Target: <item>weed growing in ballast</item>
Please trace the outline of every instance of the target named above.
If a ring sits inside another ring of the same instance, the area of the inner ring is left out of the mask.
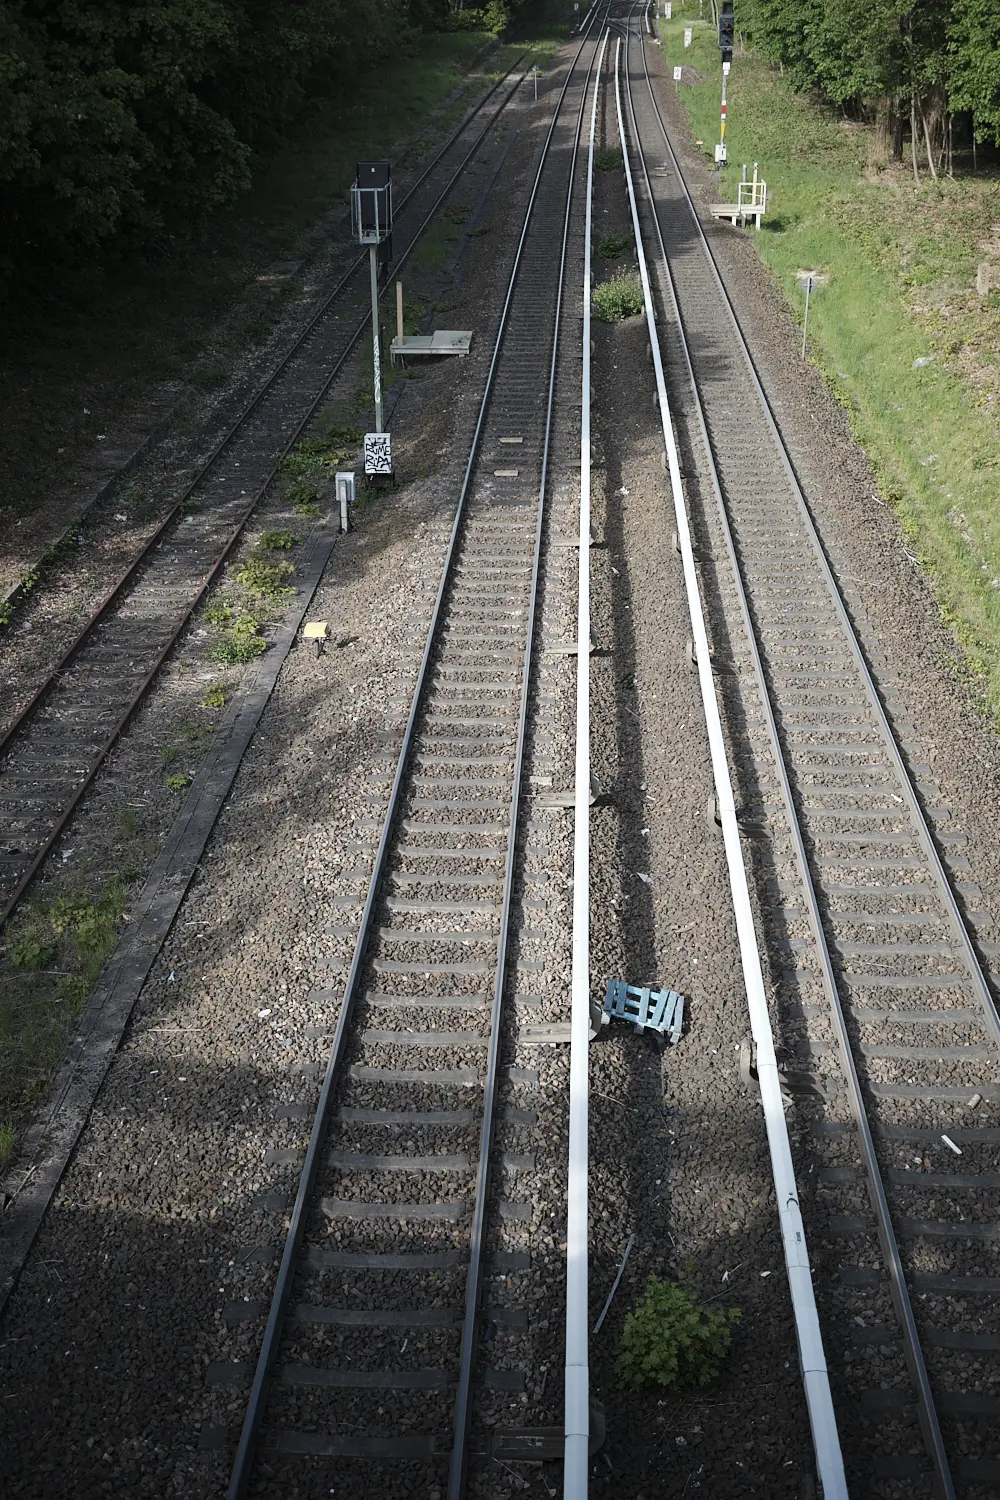
[[[644,305],[642,287],[638,276],[631,272],[621,272],[597,287],[593,294],[593,304],[598,317],[607,322],[613,322],[642,313]]]
[[[709,1308],[699,1303],[693,1294],[683,1287],[652,1275],[635,1310],[626,1317],[617,1366],[622,1385],[635,1391],[654,1384],[669,1389],[708,1385],[716,1376],[731,1346],[731,1327],[741,1319],[740,1309]]]
[[[612,260],[621,256],[629,247],[631,243],[630,239],[624,236],[609,234],[600,239],[597,246],[597,254],[602,258]]]

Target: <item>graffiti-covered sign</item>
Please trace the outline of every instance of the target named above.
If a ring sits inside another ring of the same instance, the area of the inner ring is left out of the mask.
[[[392,474],[391,439],[389,432],[372,432],[364,435],[365,475]]]

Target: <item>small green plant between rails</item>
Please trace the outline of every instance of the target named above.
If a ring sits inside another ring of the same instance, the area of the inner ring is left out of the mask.
[[[593,295],[593,304],[598,317],[607,322],[613,322],[642,313],[644,306],[642,286],[637,274],[630,272],[621,272],[595,288]]]
[[[607,172],[618,170],[623,167],[623,158],[621,150],[617,148],[601,148],[596,151],[594,157],[595,167],[599,170]]]
[[[597,243],[597,253],[601,258],[611,260],[617,259],[625,253],[634,242],[627,237],[614,234],[609,234],[602,237]]]
[[[897,512],[908,550],[927,575],[943,620],[961,649],[974,693],[987,713],[1000,714],[1000,524],[996,500],[996,413],[1000,400],[1000,312],[996,298],[975,295],[976,265],[997,262],[995,226],[1000,220],[1000,188],[995,169],[956,152],[955,177],[914,182],[911,163],[871,165],[872,129],[793,91],[788,78],[752,52],[736,52],[728,82],[727,165],[717,196],[732,202],[743,165],[757,162],[768,185],[768,212],[754,243],[802,323],[804,298],[798,270],[826,271],[828,280],[810,300],[808,353],[846,414],[874,470],[882,496]],[[666,65],[691,64],[705,81],[677,86],[697,143],[710,159],[719,131],[719,56],[715,31],[690,0],[659,23]],[[693,29],[693,45],[684,50],[683,28]]]
[[[705,1386],[714,1381],[730,1349],[733,1326],[741,1319],[739,1308],[712,1308],[700,1303],[689,1289],[653,1275],[649,1278],[644,1294],[625,1320],[617,1364],[618,1377],[626,1388],[638,1391],[654,1385],[670,1391]]]

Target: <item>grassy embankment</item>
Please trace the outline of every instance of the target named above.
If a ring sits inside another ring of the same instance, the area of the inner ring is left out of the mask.
[[[778,71],[754,55],[736,53],[729,82],[727,141],[730,165],[724,170],[722,200],[734,201],[742,164],[757,161],[768,183],[769,213],[757,241],[760,253],[801,318],[803,295],[796,270],[821,269],[830,278],[810,304],[809,353],[849,414],[855,434],[870,456],[884,497],[895,507],[915,555],[930,577],[943,616],[962,646],[980,701],[992,715],[1000,712],[1000,457],[996,422],[1000,393],[1000,296],[975,294],[976,266],[985,261],[1000,264],[1000,185],[994,176],[956,169],[956,178],[915,183],[909,162],[879,171],[868,166],[869,132],[795,93]],[[678,87],[694,133],[710,157],[719,136],[720,58],[713,27],[697,20],[697,5],[675,1],[672,21],[659,21],[667,64],[690,64],[705,81]],[[694,31],[692,48],[682,47],[685,25]]]

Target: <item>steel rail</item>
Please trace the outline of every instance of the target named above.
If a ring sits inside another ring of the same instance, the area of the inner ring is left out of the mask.
[[[597,108],[603,64],[610,32],[605,32],[598,64],[589,129],[583,283],[583,358],[581,379],[580,494],[578,545],[577,670],[574,787],[574,822],[569,1125],[567,1157],[567,1264],[565,1334],[565,1387],[564,1500],[584,1500],[587,1490],[589,1455],[589,1255],[588,1251],[590,980],[590,595],[591,455],[590,409],[591,397],[591,292],[593,216],[593,182]]]
[[[795,857],[806,899],[807,911],[847,1084],[851,1112],[858,1134],[880,1246],[889,1275],[892,1300],[903,1334],[904,1355],[917,1397],[918,1418],[941,1500],[953,1500],[956,1493],[906,1280],[847,1023],[806,849],[747,593],[691,357],[633,108],[633,136],[645,179],[647,199],[660,250],[662,265],[702,443],[709,461],[710,477],[745,635],[754,670]],[[886,746],[908,796],[911,811],[947,907],[961,924],[967,965],[995,1029],[996,1013],[992,998],[896,742],[828,562],[822,542],[753,363],[751,355],[696,212],[664,122],[648,70],[644,39],[640,38],[644,76],[662,136],[723,301],[732,322],[806,526],[806,530],[834,600],[843,634],[849,643]],[[627,89],[632,106],[631,77]]]
[[[630,161],[629,144],[623,115],[620,79],[622,42],[619,38],[615,70],[616,102],[620,137],[665,447],[711,762],[726,857],[749,1018],[757,1052],[757,1068],[804,1389],[819,1474],[826,1500],[847,1500],[846,1478],[831,1391],[781,1090],[758,941],[711,658],[668,399],[653,300]],[[625,32],[626,56],[632,21],[643,3],[638,0]]]
[[[508,837],[487,1070],[487,1078],[471,1242],[471,1249],[455,1420],[455,1436],[449,1477],[448,1500],[460,1500],[464,1493],[468,1427],[471,1413],[472,1376],[477,1344],[477,1312],[481,1280],[489,1165],[493,1128],[501,1017],[514,878],[515,846],[528,711],[538,591],[560,339],[560,331],[579,144],[590,82],[597,65],[594,99],[595,111],[600,70],[607,35],[599,51],[592,57],[581,96],[570,163],[562,235],[539,484],[535,540],[527,620]],[[588,178],[587,219],[589,226],[592,179]]]
[[[119,719],[86,768],[83,777],[34,858],[0,909],[0,931],[37,875],[117,741],[141,705],[163,665],[224,566],[290,450],[320,409],[333,383],[370,324],[370,314],[362,315],[352,336],[321,389],[294,430],[217,555],[216,560]],[[0,739],[0,758],[4,755],[62,674],[72,663],[95,628],[107,617],[124,588],[134,579],[189,503],[190,499],[310,336],[366,257],[360,255],[324,302],[290,350],[238,418],[133,561],[114,584],[68,648]],[[517,80],[494,111],[396,261],[397,268],[403,265],[495,122],[526,78],[527,72]],[[457,128],[400,203],[407,203],[437,164],[526,54],[522,56]]]
[[[379,885],[385,868],[415,730],[459,536],[524,249],[539,188],[561,108],[594,24],[591,20],[575,54],[552,114],[527,206],[443,564],[384,819],[338,1019],[292,1212],[227,1494],[227,1500],[244,1500],[256,1451],[273,1366],[287,1312],[307,1210],[320,1163],[332,1098],[345,1056],[360,974],[367,950]],[[498,971],[494,994],[474,1222],[476,1237],[471,1247],[462,1348],[462,1377],[456,1398],[454,1432],[458,1456],[453,1446],[449,1478],[449,1500],[460,1500],[464,1485],[471,1380],[476,1344],[474,1328],[481,1277],[482,1246],[499,1049],[499,1024],[513,879],[513,831],[517,816],[528,697],[528,676],[526,671],[520,708],[503,901],[498,948]],[[536,602],[541,525],[537,529],[525,662],[529,662]],[[558,346],[558,325],[553,337]]]

